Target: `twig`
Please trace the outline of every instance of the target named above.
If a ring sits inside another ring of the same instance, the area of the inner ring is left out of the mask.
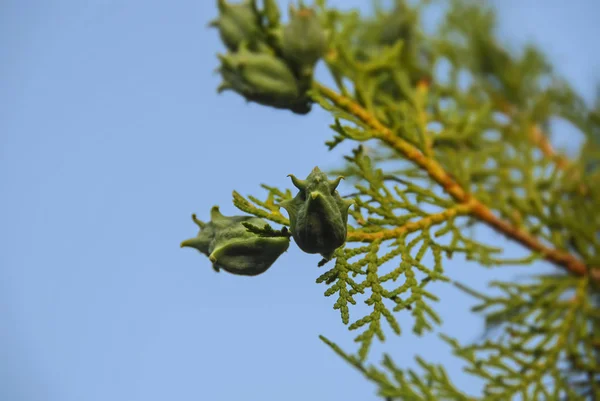
[[[323,96],[337,106],[352,114],[373,129],[374,137],[382,141],[421,168],[450,195],[458,202],[470,206],[471,214],[487,224],[498,232],[518,242],[529,249],[542,255],[547,260],[563,268],[576,275],[583,276],[587,274],[588,268],[584,263],[572,254],[546,246],[531,234],[494,215],[493,211],[461,187],[443,167],[433,159],[426,156],[418,149],[406,141],[397,136],[374,116],[350,98],[341,95],[331,89],[315,82],[315,88]],[[591,271],[594,280],[600,281],[600,269],[595,267]]]
[[[553,148],[546,135],[543,133],[538,125],[534,125],[530,130],[529,137],[532,143],[538,147],[546,157],[550,159],[555,162],[559,169],[566,170],[570,167],[570,163],[567,158],[557,153]]]
[[[357,230],[348,233],[347,241],[364,242],[371,242],[377,240],[385,240],[398,237],[404,234],[408,234],[417,231],[445,222],[456,216],[469,214],[470,210],[473,205],[467,204],[461,204],[447,209],[442,212],[432,214],[417,221],[407,223],[397,228],[379,231],[370,233]]]

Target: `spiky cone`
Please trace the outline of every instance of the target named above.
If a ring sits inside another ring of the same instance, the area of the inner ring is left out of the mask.
[[[248,43],[249,47],[254,48],[256,43],[260,41],[261,37],[260,15],[257,9],[255,0],[249,0],[236,4],[230,4],[224,0],[218,0],[219,17],[211,22],[209,25],[218,28],[221,40],[230,51],[237,51],[242,42]]]
[[[316,166],[305,180],[301,180],[290,174],[294,186],[300,191],[294,198],[281,202],[280,206],[286,210],[289,216],[291,233],[298,247],[305,252],[313,254],[317,253],[322,255],[325,259],[329,260],[337,248],[341,247],[346,242],[347,230],[348,210],[354,201],[342,199],[336,189],[343,177],[339,177],[334,180],[328,180],[327,175]]]
[[[302,6],[297,10],[290,4],[289,15],[290,13],[290,21],[283,29],[281,42],[283,54],[287,61],[291,63],[296,71],[306,74],[311,74],[315,64],[325,53],[327,46],[327,42],[325,32],[314,10],[310,8]]]
[[[225,270],[230,273],[238,275],[253,276],[264,273],[289,247],[289,237],[263,237],[250,231],[241,223],[249,223],[259,228],[263,228],[268,224],[264,220],[251,216],[234,216],[226,217],[220,213],[219,208],[216,206],[211,209],[211,222],[205,223],[200,221],[193,215],[193,219],[200,228],[198,235],[181,243],[181,247],[189,247],[194,248],[209,257],[215,271]]]
[[[249,51],[242,46],[238,52],[219,56],[221,63],[219,70],[223,79],[218,91],[232,90],[241,95],[249,101],[281,109],[288,109],[299,114],[306,114],[310,109],[310,105],[305,95],[300,92],[296,78],[285,62],[269,53],[254,53]]]

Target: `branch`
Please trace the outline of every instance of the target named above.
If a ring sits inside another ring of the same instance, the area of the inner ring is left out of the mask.
[[[555,151],[547,136],[537,124],[533,124],[530,129],[528,137],[531,143],[539,149],[545,157],[555,163],[558,169],[567,172],[571,171],[574,175],[573,179],[580,180],[582,176],[577,171],[573,171],[574,165],[568,158]],[[501,101],[497,101],[497,108],[513,119],[517,113],[516,107],[505,102]],[[579,186],[580,194],[585,195],[588,191],[587,187],[583,182]]]
[[[397,228],[375,232],[363,232],[359,230],[348,232],[347,241],[362,242],[372,242],[376,240],[385,240],[393,238],[397,238],[403,235],[422,230],[449,220],[454,217],[460,215],[466,215],[471,212],[472,204],[461,204],[454,207],[446,209],[443,212],[432,214],[417,221],[407,223]]]
[[[555,162],[558,168],[562,170],[568,170],[571,164],[567,158],[557,153],[552,146],[547,137],[536,124],[530,129],[529,137],[532,143],[540,149],[545,156]]]
[[[443,167],[432,158],[425,156],[419,149],[397,136],[374,116],[365,109],[351,99],[340,94],[333,90],[318,83],[314,83],[314,88],[322,96],[340,108],[354,116],[372,129],[374,138],[382,141],[422,169],[451,196],[458,202],[464,205],[469,205],[472,215],[476,217],[500,233],[518,242],[531,250],[540,254],[547,260],[565,269],[571,273],[580,276],[587,275],[588,267],[580,260],[572,254],[546,246],[533,235],[496,216],[489,208],[462,188]],[[600,281],[600,268],[595,267],[591,270],[594,280]]]
[[[548,139],[548,138],[536,124],[530,129],[529,138],[532,143],[539,148],[544,156],[553,161],[560,170],[567,172],[573,169],[574,165],[569,159],[555,151]],[[582,181],[579,186],[579,192],[582,196],[588,193],[588,188]],[[573,170],[574,175],[573,179],[580,181],[581,179],[581,173]]]

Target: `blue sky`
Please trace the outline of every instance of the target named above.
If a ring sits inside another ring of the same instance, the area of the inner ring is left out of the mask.
[[[328,152],[322,143],[331,136],[329,115],[317,109],[306,117],[249,104],[233,94],[216,95],[215,53],[222,50],[216,32],[205,27],[216,14],[214,1],[100,0],[4,0],[0,6],[0,218],[0,399],[9,401],[300,400],[375,400],[374,388],[317,339],[320,333],[353,351],[352,339],[320,285],[316,285],[318,256],[303,254],[293,245],[266,274],[252,278],[214,273],[207,259],[193,250],[179,248],[180,241],[197,233],[189,214],[206,219],[211,205],[218,204],[225,215],[238,214],[231,202],[231,190],[262,196],[260,182],[289,188],[288,173],[304,177],[312,167],[335,168],[342,154]],[[600,69],[598,16],[600,4],[593,1],[506,1],[499,2],[501,36],[516,45],[532,40],[540,44],[561,71],[587,99],[591,99]],[[460,366],[434,334],[418,339],[408,334],[373,348],[374,362],[385,349],[400,365],[411,366],[413,354],[446,364],[460,388],[476,392],[480,384],[459,372]],[[438,310],[444,319],[443,330],[465,342],[480,335],[483,322],[466,311],[472,301],[450,287],[440,286]],[[508,278],[533,271],[522,267],[490,271],[456,260],[445,263],[450,276],[478,287],[488,278]],[[332,3],[367,8],[366,0],[338,1]],[[557,143],[566,146],[571,140],[567,132]],[[407,334],[411,319],[399,317]],[[510,253],[520,252],[517,246],[507,245]],[[491,241],[502,242],[497,236],[488,234]]]

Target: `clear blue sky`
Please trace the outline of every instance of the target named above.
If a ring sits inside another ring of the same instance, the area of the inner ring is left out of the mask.
[[[323,142],[331,137],[329,116],[318,109],[304,117],[245,103],[233,94],[216,95],[215,53],[222,50],[215,31],[204,26],[217,12],[213,0],[140,1],[92,0],[3,0],[0,6],[0,293],[0,400],[13,401],[112,401],[205,400],[216,401],[375,400],[374,389],[316,338],[322,333],[351,351],[353,334],[347,332],[321,286],[316,284],[318,256],[302,254],[294,245],[265,275],[251,278],[215,273],[206,258],[191,249],[179,249],[180,241],[197,233],[189,214],[206,218],[212,204],[219,204],[226,215],[238,213],[231,203],[231,190],[262,196],[259,183],[289,187],[288,173],[305,176],[314,165],[335,168],[341,154],[327,152]],[[529,40],[537,41],[589,100],[600,77],[599,25],[600,5],[597,1],[500,1],[501,35],[516,44]],[[373,350],[376,362],[382,350],[389,351],[400,365],[411,366],[414,353],[447,364],[460,387],[476,391],[480,384],[459,372],[460,366],[433,334],[419,340],[407,334]],[[466,342],[481,334],[482,320],[467,313],[471,300],[450,287],[438,288],[442,301],[436,308],[446,320],[442,329]],[[445,266],[452,276],[480,288],[486,278],[507,278],[530,271],[520,267],[489,272],[456,259]],[[367,9],[365,0],[331,2]],[[410,318],[400,320],[408,334]],[[281,169],[266,166],[266,159]]]

